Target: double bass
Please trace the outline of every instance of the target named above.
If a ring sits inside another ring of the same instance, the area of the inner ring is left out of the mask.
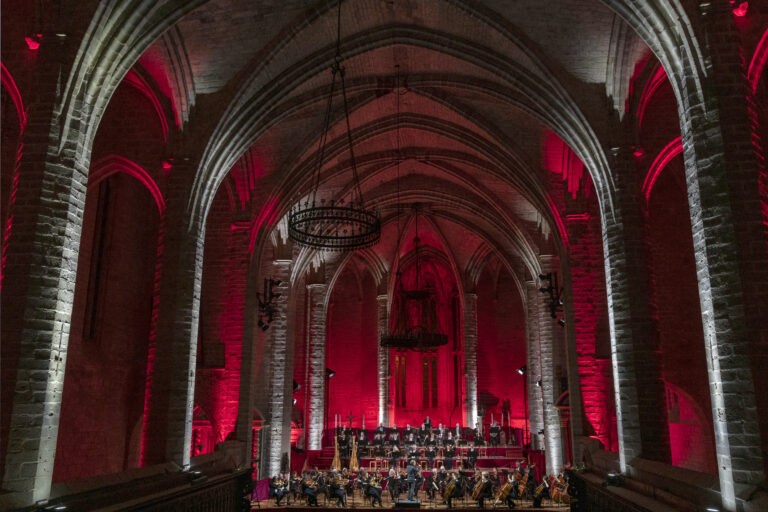
[[[454,491],[455,487],[456,489],[457,480],[454,478],[447,484],[445,490],[443,494],[443,498],[447,501],[452,495]]]

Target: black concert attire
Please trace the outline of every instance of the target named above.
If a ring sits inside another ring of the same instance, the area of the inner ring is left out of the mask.
[[[337,505],[341,507],[346,507],[346,492],[344,488],[344,484],[342,480],[342,477],[337,475],[336,478],[332,478],[329,484],[330,496],[337,498]]]
[[[401,457],[401,454],[399,450],[399,446],[397,444],[393,444],[392,447],[392,451],[390,459],[390,468],[395,467],[396,467]]]
[[[312,480],[309,478],[302,482],[303,493],[307,498],[307,504],[311,506],[318,506],[317,495],[317,489],[316,482],[311,485],[309,485]]]
[[[452,508],[452,500],[456,498],[462,498],[464,495],[464,484],[461,478],[457,478],[455,487],[451,493],[447,495],[447,504],[448,508]],[[452,480],[449,480],[446,485],[450,486]]]
[[[535,491],[534,489],[533,502],[533,506],[539,508],[537,507],[541,507],[542,499],[550,497],[550,487],[548,479],[545,474],[540,485],[543,486],[538,496],[535,495]]]
[[[472,446],[467,451],[467,458],[470,468],[475,468],[477,462],[478,456],[478,450],[476,447]]]
[[[407,475],[406,479],[408,483],[409,487],[408,496],[408,500],[414,500],[414,493],[416,485],[416,480],[419,472],[419,468],[413,463],[409,463],[407,470]]]
[[[399,496],[400,492],[400,482],[399,475],[394,467],[391,467],[387,479],[387,489],[389,492],[392,502],[395,502]]]
[[[485,443],[482,435],[479,429],[475,428],[473,431],[474,442],[477,446],[484,445]]]
[[[440,489],[435,479],[434,473],[428,473],[425,479],[425,489],[427,496],[429,500],[434,501],[436,492]]]
[[[480,508],[484,508],[484,500],[492,498],[492,483],[489,479],[481,480],[482,485],[478,499],[478,503]]]
[[[445,457],[445,466],[447,470],[453,470],[453,460],[456,456],[456,450],[455,445],[451,439],[446,440]]]
[[[428,468],[431,469],[434,467],[434,463],[436,456],[436,449],[434,444],[430,444],[427,448],[425,452],[425,455],[428,461]]]
[[[387,428],[382,425],[379,425],[376,430],[376,435],[380,435],[382,439],[386,434],[387,430]]]
[[[409,460],[412,459],[417,459],[419,456],[419,451],[416,445],[417,444],[410,444],[412,445],[408,446],[407,453],[407,457]]]
[[[495,424],[489,428],[490,445],[495,447],[499,445],[500,427]]]
[[[374,479],[370,476],[363,480],[363,489],[365,496],[372,496],[372,506],[375,506],[378,502],[379,506],[383,506],[381,497],[382,493],[382,490],[380,486],[374,484]]]
[[[430,419],[428,418],[424,421],[423,425],[423,429],[428,431],[429,430],[432,428],[432,423]]]
[[[269,480],[269,495],[276,498],[276,505],[279,506],[282,499],[289,493],[284,482],[276,477]]]
[[[390,444],[399,444],[400,442],[400,434],[397,428],[394,428],[390,430],[389,436],[389,440]]]

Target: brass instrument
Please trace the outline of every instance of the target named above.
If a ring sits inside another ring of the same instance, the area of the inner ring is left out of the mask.
[[[538,497],[544,490],[546,485],[544,479],[540,485],[535,489],[534,494],[534,498]]]

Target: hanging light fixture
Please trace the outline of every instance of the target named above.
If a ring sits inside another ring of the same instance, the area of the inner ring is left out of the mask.
[[[332,68],[332,80],[326,108],[323,130],[319,145],[318,158],[313,190],[304,202],[300,201],[292,207],[289,213],[289,237],[292,241],[305,246],[334,251],[346,251],[368,247],[378,242],[381,235],[381,219],[378,211],[366,208],[361,189],[355,159],[350,125],[348,104],[344,78],[345,72],[340,51],[341,0],[338,1],[336,54]],[[321,172],[330,123],[333,99],[338,74],[341,87],[346,125],[346,133],[353,176],[353,182],[348,203],[343,199],[317,199]]]
[[[382,337],[380,343],[382,347],[405,349],[424,352],[448,344],[448,336],[440,332],[440,326],[437,314],[437,291],[427,286],[421,286],[420,279],[420,240],[418,236],[418,213],[416,219],[416,232],[414,240],[416,258],[415,279],[415,289],[406,290],[401,279],[399,289],[396,293],[394,308],[395,322],[391,333]]]

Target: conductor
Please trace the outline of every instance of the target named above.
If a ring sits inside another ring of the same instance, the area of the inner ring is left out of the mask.
[[[408,466],[407,471],[407,475],[406,479],[408,483],[409,487],[408,496],[408,500],[411,501],[414,499],[414,493],[418,476],[420,469],[416,464],[416,459],[411,459]]]

